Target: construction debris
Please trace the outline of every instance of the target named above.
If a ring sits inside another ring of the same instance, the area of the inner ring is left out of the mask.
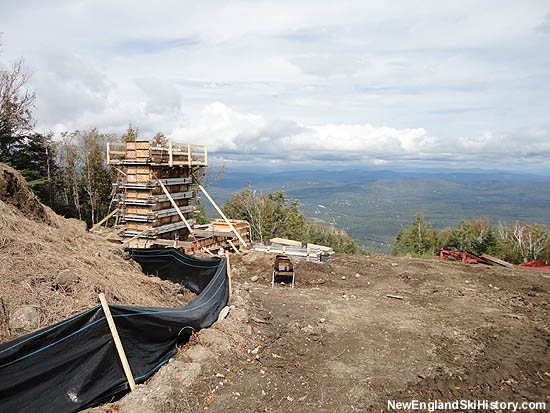
[[[479,264],[492,265],[492,262],[484,258],[475,255],[466,251],[453,251],[441,248],[439,256],[442,259],[444,259],[456,261],[460,261],[466,263],[475,264]]]
[[[517,265],[520,267],[525,267],[529,268],[546,270],[550,270],[550,262],[543,259],[539,259],[537,260],[536,260],[524,263]]]
[[[544,259],[540,259],[516,265],[489,255],[483,253],[480,257],[466,251],[452,251],[441,248],[439,258],[456,261],[461,261],[466,263],[491,265],[495,264],[506,267],[515,267],[513,266],[547,270],[550,270],[550,263]]]

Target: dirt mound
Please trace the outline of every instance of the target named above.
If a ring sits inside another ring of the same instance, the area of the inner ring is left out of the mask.
[[[125,259],[123,251],[118,247],[93,234],[88,233],[83,222],[58,216],[31,196],[22,177],[13,169],[2,166],[0,173],[0,280],[0,342],[8,341],[37,328],[41,328],[81,312],[99,303],[98,294],[104,292],[110,304],[173,307],[185,305],[194,295],[176,284],[144,275],[139,265],[131,260]]]
[[[14,206],[28,218],[33,220],[48,223],[52,222],[45,206],[41,204],[39,200],[29,188],[24,179],[16,170],[4,164],[0,163],[0,200]]]

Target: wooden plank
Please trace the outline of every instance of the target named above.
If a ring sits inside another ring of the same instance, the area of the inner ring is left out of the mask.
[[[150,231],[151,228],[148,228],[138,233],[132,237],[121,244],[121,246],[125,246],[126,245],[135,239],[139,237],[145,233],[146,232]]]
[[[394,299],[402,300],[403,298],[402,296],[387,294],[386,297]]]
[[[509,267],[513,267],[514,265],[508,262],[489,255],[487,254],[482,254],[481,257],[489,261],[493,262],[502,266]]]
[[[163,239],[156,239],[154,240],[150,240],[152,244],[166,246],[171,246],[175,245],[173,240]],[[177,249],[178,248],[191,248],[193,247],[193,243],[188,241],[182,241],[178,240],[176,244]]]
[[[214,201],[202,186],[202,184],[201,186],[195,178],[196,183],[200,190],[204,193],[207,198],[215,208],[236,235],[239,240],[244,247],[247,247],[247,244],[236,229],[234,227]]]
[[[179,216],[184,223],[191,234],[195,241],[197,240],[193,231],[193,230],[183,215],[178,205],[177,205],[172,197],[160,179],[157,179],[158,182],[166,195],[172,204],[175,209],[177,210]]]
[[[208,253],[209,255],[214,257],[215,256],[209,249],[205,247],[201,247],[201,249]]]
[[[119,208],[116,208],[104,218],[93,226],[89,231],[92,232],[98,227],[110,218],[117,212],[118,212]]]
[[[104,293],[100,293],[99,298],[113,338],[115,343],[116,348],[120,359],[127,379],[130,386],[132,392],[135,388],[135,382],[131,370],[130,366],[127,359],[119,336],[112,316],[107,302]]]
[[[293,246],[302,247],[302,242],[288,239],[282,238],[273,238],[269,240],[272,243],[284,245],[289,246]]]
[[[231,269],[229,257],[229,253],[226,249],[225,253],[226,259],[226,268],[228,277],[229,287],[229,298],[231,298],[232,294],[232,286],[231,273]]]
[[[241,254],[239,250],[236,247],[231,240],[232,239],[227,239],[228,242],[235,251],[237,254]]]

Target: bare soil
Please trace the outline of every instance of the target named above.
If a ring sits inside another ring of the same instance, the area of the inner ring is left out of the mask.
[[[550,407],[550,312],[549,295],[550,273],[536,270],[480,266],[441,261],[381,256],[367,257],[336,255],[334,262],[319,264],[297,262],[296,289],[285,285],[270,286],[273,255],[249,252],[232,258],[234,290],[230,316],[201,332],[146,384],[139,385],[135,391],[117,402],[94,410],[173,412],[206,410],[215,411],[386,411],[388,400],[456,400],[545,401]]]
[[[127,258],[121,248],[110,243],[98,236],[87,232],[85,224],[81,221],[63,218],[41,203],[30,190],[19,173],[6,165],[0,164],[0,281],[0,343],[14,339],[32,330],[48,326],[99,304],[98,294],[103,292],[110,304],[174,307],[181,307],[194,298],[194,294],[176,284],[144,275],[139,264]],[[34,307],[38,312],[38,319],[31,329],[15,329],[10,321],[15,312],[21,307]]]

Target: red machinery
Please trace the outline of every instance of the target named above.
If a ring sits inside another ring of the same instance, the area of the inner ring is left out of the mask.
[[[540,259],[536,260],[520,264],[517,266],[524,267],[525,267],[537,269],[550,270],[550,265],[547,260],[546,262],[544,259]]]
[[[441,248],[439,257],[442,259],[446,259],[450,260],[459,261],[472,264],[479,264],[492,265],[491,262],[483,258],[470,253],[466,251],[453,251]]]

